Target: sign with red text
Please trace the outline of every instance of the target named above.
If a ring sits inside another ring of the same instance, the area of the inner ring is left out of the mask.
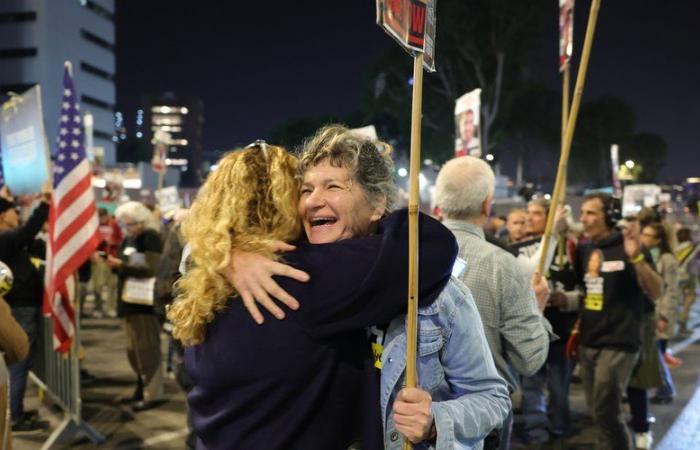
[[[560,11],[559,18],[559,29],[560,33],[559,48],[559,67],[560,71],[564,71],[571,59],[573,46],[573,40],[574,0],[559,0]]]
[[[436,24],[435,8],[437,0],[377,0],[377,23],[404,48],[411,53],[420,52],[424,54],[424,68],[429,71],[435,71],[434,57]]]

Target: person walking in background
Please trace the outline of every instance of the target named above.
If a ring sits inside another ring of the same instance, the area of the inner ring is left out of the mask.
[[[119,206],[116,211],[116,217],[125,229],[127,235],[122,244],[118,257],[108,256],[106,262],[118,276],[118,287],[117,314],[122,318],[127,340],[127,354],[129,362],[137,376],[137,388],[131,400],[133,410],[138,412],[162,404],[162,367],[160,341],[160,325],[153,307],[155,278],[162,250],[162,245],[159,233],[159,224],[155,222],[151,211],[139,202],[131,201]]]
[[[678,263],[666,228],[662,223],[654,222],[644,227],[641,235],[643,244],[651,254],[657,271],[664,281],[664,294],[657,302],[655,321],[655,333],[658,340],[658,347],[661,357],[656,366],[657,370],[661,370],[661,382],[651,402],[657,404],[671,403],[675,395],[675,387],[668,367],[663,357],[666,353],[668,340],[674,337],[679,307],[681,298],[678,279]]]
[[[90,285],[95,297],[95,306],[93,312],[94,317],[101,317],[105,315],[112,317],[116,317],[116,296],[117,276],[106,263],[107,255],[117,257],[123,240],[123,235],[118,223],[109,213],[106,208],[98,208],[99,229],[102,240],[97,258],[91,258],[92,264],[92,275]]]

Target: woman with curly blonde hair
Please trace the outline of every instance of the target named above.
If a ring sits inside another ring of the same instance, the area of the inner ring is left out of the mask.
[[[272,255],[269,244],[275,241],[296,241],[302,229],[297,209],[300,190],[295,171],[298,162],[281,148],[259,142],[224,157],[201,189],[183,229],[191,250],[190,268],[178,285],[180,293],[168,315],[175,327],[174,335],[185,342],[185,365],[194,385],[187,397],[198,448],[217,449],[347,449],[357,441],[366,449],[382,448],[377,376],[372,367],[365,328],[377,321],[388,321],[405,309],[407,264],[396,264],[408,258],[406,214],[386,218],[374,235],[320,246],[301,241],[282,257],[286,263],[311,275],[308,284],[286,278],[277,280],[282,287],[302,303],[297,312],[287,308],[287,321],[272,320],[262,327],[250,319],[248,310],[224,275],[233,249]],[[423,303],[431,303],[448,280],[457,246],[452,235],[438,223],[424,217],[422,224],[422,239],[430,249],[422,257],[420,292]]]
[[[289,242],[298,240],[301,230],[301,225],[296,213],[296,205],[299,193],[299,183],[295,177],[298,163],[297,159],[282,148],[268,145],[257,145],[242,151],[228,153],[219,161],[217,169],[208,177],[182,226],[182,233],[191,250],[190,258],[197,263],[176,283],[181,295],[167,314],[174,325],[174,337],[189,345],[203,343],[206,324],[212,321],[215,314],[223,309],[234,290],[223,274],[228,265],[232,247],[274,256],[268,247],[273,240]]]

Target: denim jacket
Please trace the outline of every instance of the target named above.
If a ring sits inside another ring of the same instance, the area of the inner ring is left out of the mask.
[[[511,407],[507,384],[498,374],[486,340],[481,320],[469,289],[453,276],[434,303],[418,310],[418,356],[417,367],[419,387],[430,393],[432,400],[432,410],[437,432],[436,441],[432,443],[424,442],[414,445],[415,449],[482,449],[484,437],[492,430],[501,427]],[[393,421],[392,407],[394,399],[403,385],[406,353],[405,315],[392,320],[387,331],[382,359],[381,386],[381,400],[385,449],[400,449],[404,438],[396,431]]]

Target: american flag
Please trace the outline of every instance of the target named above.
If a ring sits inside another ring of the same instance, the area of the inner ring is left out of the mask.
[[[44,304],[43,313],[53,319],[54,349],[59,352],[66,352],[70,350],[75,330],[75,320],[74,299],[76,292],[76,273],[78,269],[98,247],[100,239],[90,165],[86,157],[80,111],[71,73],[70,63],[66,63],[64,74],[62,107],[61,107],[57,145],[52,155],[53,165],[53,193],[49,217],[49,236],[47,245]]]

